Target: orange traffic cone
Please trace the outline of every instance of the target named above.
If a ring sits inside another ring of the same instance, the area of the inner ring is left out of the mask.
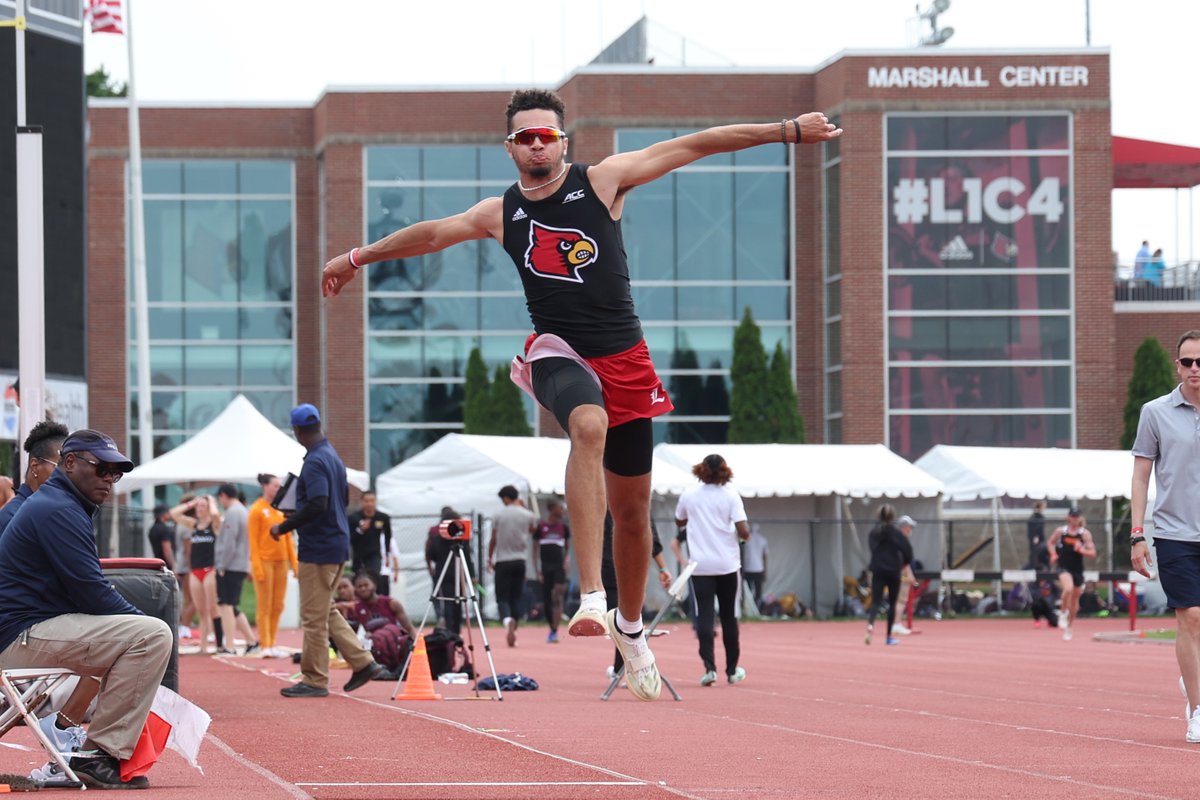
[[[442,696],[433,692],[433,685],[426,648],[424,635],[420,635],[410,661],[404,692],[396,699],[405,700],[441,700]]]

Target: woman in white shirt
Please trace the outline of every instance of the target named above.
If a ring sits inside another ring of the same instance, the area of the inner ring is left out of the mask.
[[[736,492],[726,486],[734,474],[722,457],[713,453],[691,469],[702,484],[686,491],[679,500],[675,514],[677,527],[685,529],[690,558],[698,563],[691,579],[691,594],[695,608],[696,629],[699,640],[699,653],[706,671],[700,680],[702,686],[712,685],[717,679],[714,645],[714,599],[719,603],[727,680],[731,684],[743,681],[747,673],[738,664],[740,653],[738,625],[736,614],[740,582],[740,562],[739,542],[749,538],[750,532],[742,500]],[[681,556],[677,539],[672,545],[677,557]]]

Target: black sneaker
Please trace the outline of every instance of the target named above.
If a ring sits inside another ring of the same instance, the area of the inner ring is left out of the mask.
[[[312,686],[302,682],[298,682],[292,686],[286,687],[280,690],[281,695],[285,697],[326,697],[329,693],[327,688],[321,688]]]
[[[149,781],[144,775],[123,782],[120,777],[120,764],[114,757],[98,751],[95,755],[75,756],[70,761],[71,768],[83,783],[89,787],[101,789],[145,789],[149,787]]]
[[[385,668],[380,664],[376,662],[372,662],[371,664],[353,673],[349,681],[344,685],[343,690],[346,692],[351,692],[359,688],[368,682],[375,679]]]

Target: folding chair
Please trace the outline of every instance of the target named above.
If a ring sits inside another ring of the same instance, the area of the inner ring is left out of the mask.
[[[661,620],[682,597],[684,590],[697,566],[697,562],[691,560],[668,589],[668,600],[658,612],[646,629],[647,638],[657,635],[665,635],[667,631],[656,634],[656,629]],[[601,700],[607,700],[619,684],[621,679],[625,673],[625,667],[623,663],[620,668],[614,674],[609,685],[601,696]],[[682,699],[667,677],[660,672],[660,678],[677,702]]]
[[[69,669],[54,668],[11,669],[0,671],[0,689],[8,705],[0,714],[0,736],[23,718],[26,726],[49,756],[77,788],[83,785],[71,768],[68,760],[49,739],[38,723],[38,719],[33,712],[58,686],[69,678],[76,677],[77,673]]]

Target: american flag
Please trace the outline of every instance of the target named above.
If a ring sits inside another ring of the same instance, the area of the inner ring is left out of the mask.
[[[87,15],[91,17],[92,33],[109,33],[120,34],[124,33],[120,0],[88,0]]]

